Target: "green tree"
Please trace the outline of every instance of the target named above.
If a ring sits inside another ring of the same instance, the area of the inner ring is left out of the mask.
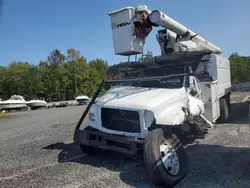
[[[72,48],[71,48],[67,50],[67,54],[66,59],[69,72],[68,73],[72,75],[70,76],[69,74],[70,79],[72,80],[72,84],[70,88],[72,92],[73,90],[74,92],[74,96],[76,96],[78,92],[78,87],[81,87],[77,85],[80,85],[82,82],[81,77],[80,75],[86,72],[86,70],[88,66],[86,58],[85,59],[82,55],[81,57],[80,51],[76,50]]]
[[[107,68],[108,68],[108,64],[107,61],[97,58],[98,59],[89,61],[89,65],[91,69],[95,69],[98,73],[98,75],[99,79],[103,79],[104,73]]]
[[[250,57],[244,56],[240,56],[239,53],[232,53],[229,58],[231,69],[231,75],[232,83],[237,83],[250,81]]]
[[[9,66],[5,68],[1,68],[1,72],[0,85],[2,92],[1,92],[5,99],[6,98],[12,96],[10,95],[19,94],[25,96],[23,97],[27,97],[31,96],[34,91],[33,86],[34,88],[35,83],[35,79],[34,78],[36,74],[36,66],[31,65],[26,62],[16,62],[14,61],[9,64]]]
[[[52,84],[51,83],[50,77],[54,76],[52,74],[51,76],[50,68],[48,62],[44,61],[40,61],[40,62],[37,68],[37,81],[36,85],[37,91],[37,96],[35,97],[43,98],[49,101],[51,101],[51,92],[53,88]]]
[[[4,66],[0,66],[0,97],[1,95],[3,99],[4,98],[6,97],[6,91],[4,89],[5,84],[4,81],[6,69]]]
[[[65,56],[59,51],[61,50],[56,49],[54,50],[50,53],[50,54],[47,59],[48,59],[49,64],[54,67],[57,67],[63,64],[65,60]]]
[[[95,59],[97,60],[93,60],[89,62],[90,69],[92,69],[92,74],[96,74],[96,76],[94,80],[94,85],[93,89],[96,90],[97,90],[98,87],[101,82],[104,78],[105,71],[108,67],[108,62],[99,58]],[[100,94],[101,95],[107,91],[110,87],[110,85],[105,85]],[[91,95],[94,95],[95,92],[91,92]]]
[[[50,79],[49,92],[50,90],[49,96],[51,100],[58,101],[63,100],[65,97],[65,88],[66,86],[64,84],[65,79],[64,78],[64,72],[63,67],[65,63],[65,55],[61,53],[58,49],[54,49],[50,54],[47,59],[49,66],[49,81]]]

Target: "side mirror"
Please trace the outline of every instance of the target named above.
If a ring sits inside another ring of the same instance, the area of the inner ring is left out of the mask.
[[[189,95],[196,96],[198,92],[196,90],[192,89],[189,93],[191,94]]]

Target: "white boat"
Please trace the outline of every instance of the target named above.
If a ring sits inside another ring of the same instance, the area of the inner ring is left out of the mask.
[[[10,99],[3,101],[0,102],[0,109],[3,110],[18,110],[27,108],[26,102],[24,98],[25,97],[23,97],[19,95],[12,95]]]
[[[33,99],[29,101],[27,101],[26,105],[27,103],[27,107],[28,106],[32,109],[36,109],[46,107],[48,106],[47,102],[45,100]]]
[[[88,96],[82,95],[75,98],[75,99],[78,103],[78,105],[84,105],[89,103],[90,98]]]

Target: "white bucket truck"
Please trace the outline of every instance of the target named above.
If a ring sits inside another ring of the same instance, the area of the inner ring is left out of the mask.
[[[141,61],[120,63],[109,67],[106,71],[104,78],[97,91],[76,126],[74,140],[79,143],[84,153],[91,154],[98,154],[102,151],[112,150],[133,156],[142,155],[151,179],[157,184],[161,185],[174,186],[185,177],[189,170],[188,158],[184,148],[186,138],[193,136],[204,136],[218,120],[222,123],[227,121],[230,110],[230,99],[231,89],[230,66],[229,60],[219,55],[221,53],[221,49],[210,43],[192,31],[158,10],[150,11],[145,5],[136,7],[127,7],[110,13],[114,50],[115,54],[126,56],[142,54],[145,40],[153,28],[160,26],[164,29],[159,30],[156,37],[161,49],[161,55]],[[103,86],[107,83],[113,85],[96,103],[95,100]],[[80,130],[81,124],[87,114],[89,124]]]

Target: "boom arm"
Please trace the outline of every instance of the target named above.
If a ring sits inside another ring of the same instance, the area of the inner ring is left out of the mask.
[[[149,16],[149,20],[153,23],[163,27],[177,34],[178,37],[179,35],[179,39],[181,39],[180,37],[185,40],[190,40],[200,45],[205,49],[210,51],[214,53],[221,53],[221,49],[214,45],[195,33],[176,21],[165,14],[157,10],[153,10]]]
[[[115,54],[120,55],[131,55],[143,53],[143,48],[147,37],[152,30],[152,27],[156,26],[160,26],[165,29],[158,31],[157,39],[160,44],[162,50],[162,54],[165,55],[166,53],[186,50],[190,50],[191,48],[196,51],[205,51],[211,52],[217,54],[221,53],[221,49],[206,40],[186,27],[176,21],[158,10],[149,10],[146,5],[142,5],[135,7],[127,7],[110,13],[112,25],[113,44],[114,46]],[[167,49],[173,49],[170,51]]]

